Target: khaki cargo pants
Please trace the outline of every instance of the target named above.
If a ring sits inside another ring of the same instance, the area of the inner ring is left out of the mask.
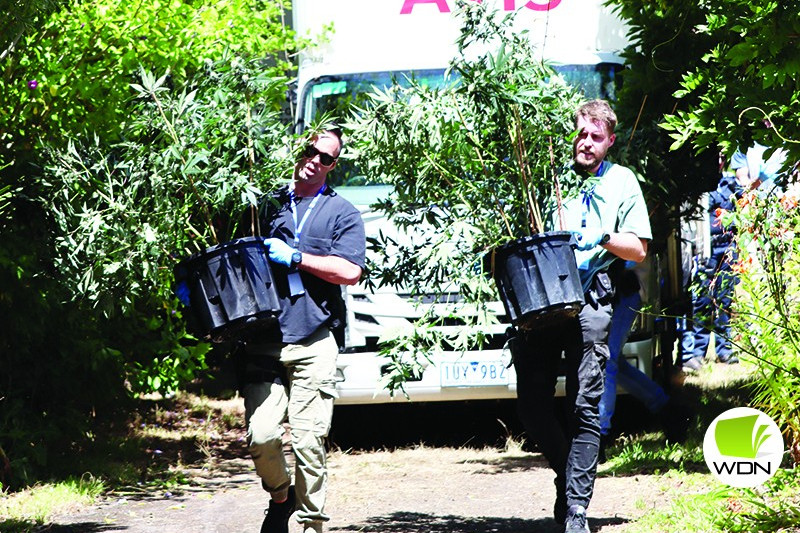
[[[276,377],[269,382],[251,383],[243,386],[249,449],[264,489],[273,493],[291,485],[291,472],[283,452],[282,439],[284,432],[283,422],[288,418],[292,447],[295,457],[295,486],[297,498],[297,520],[307,526],[319,526],[330,518],[324,512],[327,483],[327,470],[324,440],[330,429],[334,400],[337,396],[335,389],[335,376],[338,347],[329,329],[322,327],[301,344],[273,344],[247,348],[251,352],[257,351],[279,359],[287,370],[288,384]]]

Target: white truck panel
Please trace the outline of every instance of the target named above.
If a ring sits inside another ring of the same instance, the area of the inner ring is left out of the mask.
[[[333,24],[333,31],[328,40],[302,53],[299,65],[299,87],[301,91],[308,80],[319,76],[347,73],[445,68],[457,50],[455,44],[460,28],[453,11],[456,0],[294,0],[293,5],[293,26],[299,35],[314,38],[319,37],[327,25]],[[627,26],[600,0],[561,0],[543,1],[483,0],[503,12],[519,11],[515,28],[528,31],[530,41],[544,60],[564,64],[594,64],[601,61],[620,62],[619,53],[627,43]]]

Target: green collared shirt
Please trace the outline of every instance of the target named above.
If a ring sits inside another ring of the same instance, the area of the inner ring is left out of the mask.
[[[600,227],[607,233],[632,233],[641,239],[652,240],[652,235],[647,208],[637,178],[630,169],[604,160],[597,176],[586,179],[584,189],[574,198],[567,200],[563,205],[564,228],[560,227],[558,212],[554,213],[551,221],[553,230],[576,231],[583,227]],[[577,265],[584,267],[580,270],[584,291],[588,288],[594,273],[606,269],[617,257],[600,245],[585,251],[575,250]]]

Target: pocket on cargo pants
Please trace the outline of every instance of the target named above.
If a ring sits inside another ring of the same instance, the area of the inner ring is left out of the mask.
[[[292,432],[309,432],[316,437],[324,437],[328,435],[330,428],[333,410],[334,400],[338,397],[333,380],[315,384],[295,384],[292,389],[291,400],[289,406],[289,416]]]
[[[604,371],[610,354],[607,342],[611,322],[612,308],[609,302],[595,306],[585,305],[579,316],[583,341],[581,361],[578,370],[579,393],[585,400],[587,404],[594,405],[598,404],[603,391],[604,377]]]
[[[581,360],[578,371],[579,399],[579,403],[585,402],[585,404],[595,406],[599,405],[600,399],[603,393],[604,387],[604,372],[609,353],[606,345],[597,344],[588,347]]]
[[[305,524],[323,522],[330,519],[324,510],[327,490],[327,471],[324,441],[330,429],[334,400],[336,396],[335,385],[336,360],[338,355],[338,347],[332,335],[326,330],[316,335],[306,344],[293,346],[281,356],[289,366],[291,379],[289,410],[290,429],[296,460],[296,488],[298,499],[297,520]]]
[[[290,362],[291,385],[288,412],[291,429],[298,434],[309,433],[317,437],[326,437],[330,429],[334,401],[337,396],[335,384],[336,361],[338,354],[338,348],[333,337],[329,333],[321,339],[308,345],[296,349],[289,357],[297,357]]]

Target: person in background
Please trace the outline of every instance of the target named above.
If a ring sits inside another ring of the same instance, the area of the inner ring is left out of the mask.
[[[747,191],[774,183],[782,163],[775,161],[775,156],[781,157],[778,151],[768,160],[769,164],[763,160],[765,147],[757,145],[746,152],[737,151],[731,160],[731,172],[724,172],[724,158],[720,160],[720,178],[716,189],[709,193],[707,210],[709,219],[711,246],[710,256],[698,261],[692,288],[693,346],[691,354],[682,360],[682,369],[687,372],[695,372],[701,369],[706,360],[711,334],[714,333],[714,343],[717,361],[727,364],[735,364],[739,362],[738,358],[732,351],[730,340],[731,334],[729,320],[734,288],[738,280],[731,266],[736,258],[736,249],[734,240],[735,228],[723,225],[722,216],[726,212],[735,209],[737,200]]]
[[[338,346],[332,331],[344,326],[345,314],[341,286],[358,283],[365,264],[365,232],[360,212],[325,183],[328,173],[334,169],[342,147],[341,130],[331,127],[310,138],[296,164],[292,183],[262,202],[259,212],[260,219],[281,305],[279,327],[248,340],[237,353],[240,372],[240,386],[244,400],[249,450],[262,486],[272,497],[261,528],[261,533],[287,533],[289,520],[294,511],[305,532],[320,532],[329,517],[325,511],[328,477],[324,440],[330,429],[335,396],[335,377]],[[284,423],[288,419],[295,472],[289,468],[283,449]]]
[[[578,133],[574,142],[573,167],[585,180],[579,197],[564,203],[563,216],[567,230],[574,231],[578,247],[575,253],[586,302],[578,316],[555,325],[533,330],[521,330],[510,342],[517,379],[518,412],[526,430],[555,472],[556,496],[553,518],[564,525],[566,533],[587,533],[589,529],[586,513],[593,493],[600,442],[598,405],[603,391],[604,369],[609,356],[608,339],[614,293],[609,267],[619,260],[641,261],[645,258],[651,233],[647,209],[636,177],[629,169],[604,160],[615,139],[616,115],[606,101],[596,100],[584,104],[576,111],[575,124]],[[561,425],[555,411],[555,392],[562,352],[566,358],[566,387],[567,415],[566,426]]]
[[[787,154],[782,148],[772,149],[756,142],[746,150],[737,150],[732,157],[730,167],[732,172],[722,172],[724,159],[719,160],[721,176],[717,188],[709,194],[708,213],[710,224],[711,250],[710,256],[698,262],[693,287],[693,319],[692,336],[694,345],[691,354],[682,361],[683,371],[695,372],[701,369],[706,360],[711,333],[714,333],[716,360],[722,363],[734,364],[739,362],[738,357],[731,352],[729,319],[734,288],[738,280],[731,266],[736,257],[734,238],[736,228],[724,226],[720,215],[735,208],[736,202],[747,190],[758,190],[764,194],[769,194],[779,187]],[[771,122],[765,118],[763,124],[766,129],[772,128]]]
[[[772,149],[756,142],[745,151],[737,150],[731,158],[731,169],[735,174],[736,180],[743,189],[759,189],[765,193],[771,192],[775,187],[780,186],[779,182],[784,173],[784,166],[787,156],[787,152],[781,148]],[[764,128],[771,129],[773,124],[768,120],[763,120]]]

